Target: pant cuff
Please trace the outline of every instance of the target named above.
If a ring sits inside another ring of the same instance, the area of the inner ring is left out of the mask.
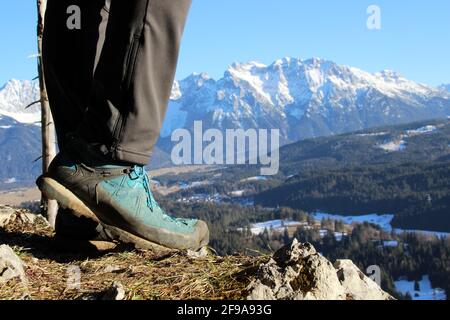
[[[114,160],[117,160],[145,166],[146,165],[148,165],[150,161],[151,155],[138,152],[130,150],[127,150],[119,146],[114,150],[112,151]]]

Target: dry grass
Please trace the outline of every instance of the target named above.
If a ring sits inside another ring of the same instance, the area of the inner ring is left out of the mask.
[[[12,280],[5,284],[0,284],[0,299],[84,299],[94,297],[111,286],[114,281],[120,282],[125,287],[127,299],[214,299],[242,299],[246,297],[245,289],[249,284],[253,268],[266,257],[255,258],[242,256],[218,257],[210,257],[199,259],[193,259],[182,253],[173,254],[167,257],[156,258],[151,252],[121,249],[109,253],[89,252],[78,249],[77,251],[62,249],[53,237],[53,230],[41,222],[32,224],[17,220],[0,231],[0,242],[10,245],[25,263],[28,286],[17,280]],[[79,288],[68,288],[69,270],[75,266],[80,270],[81,280]]]

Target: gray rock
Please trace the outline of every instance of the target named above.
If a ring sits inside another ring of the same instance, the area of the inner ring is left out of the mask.
[[[208,247],[204,247],[197,251],[189,250],[187,250],[187,255],[189,258],[196,259],[200,259],[205,258],[211,255],[208,249]]]
[[[0,228],[6,227],[7,225],[16,221],[26,224],[32,224],[41,223],[47,226],[49,226],[48,222],[42,215],[38,214],[31,213],[24,210],[16,209],[6,206],[0,205]]]
[[[126,293],[124,288],[122,284],[121,283],[116,281],[112,285],[112,286],[101,292],[90,293],[85,295],[80,298],[82,300],[88,301],[109,300],[124,300],[126,296]]]
[[[20,258],[19,258],[9,246],[5,245],[0,245],[0,283],[4,283],[12,279],[16,278],[20,278],[23,283],[27,283],[27,279],[24,270],[24,265]]]
[[[350,260],[337,260],[334,266],[336,268],[339,279],[347,295],[348,299],[355,300],[393,300],[393,297],[382,290],[378,285],[378,284],[368,277]]]
[[[48,226],[49,226],[49,224],[46,218],[39,214],[37,214],[26,212],[20,212],[20,214],[18,214],[18,218],[24,223],[34,224],[38,223],[42,223]]]
[[[120,267],[115,265],[107,265],[107,266],[103,268],[102,273],[106,274],[107,273],[121,273],[126,271],[126,269]]]
[[[0,228],[2,228],[9,224],[10,223],[15,219],[15,213],[14,209],[11,208],[6,206],[0,206]]]
[[[248,300],[346,300],[350,299],[367,300],[384,300],[393,298],[379,288],[377,284],[365,276],[351,261],[339,260],[335,268],[331,262],[318,253],[311,244],[301,244],[295,239],[292,244],[284,247],[275,253],[272,259],[259,267],[255,280],[248,286],[249,295]]]
[[[114,282],[112,286],[104,292],[103,296],[102,296],[101,300],[124,300],[125,298],[125,290],[123,286],[120,282]]]

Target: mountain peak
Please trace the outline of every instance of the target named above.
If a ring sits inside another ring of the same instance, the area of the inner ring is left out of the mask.
[[[197,74],[180,82],[181,99],[179,94],[173,109],[173,117],[168,116],[166,128],[191,127],[193,122],[201,119],[220,128],[280,128],[283,139],[291,142],[320,135],[328,135],[358,130],[374,126],[396,124],[403,122],[441,117],[450,114],[450,94],[444,91],[411,81],[392,70],[385,70],[378,73],[371,73],[354,67],[339,65],[332,61],[315,57],[303,61],[299,58],[285,57],[274,61],[270,66],[257,61],[236,62],[229,66],[222,78],[216,81]],[[166,135],[171,130],[165,130]]]
[[[310,64],[319,65],[326,61],[327,60],[325,60],[321,58],[316,57],[312,57],[312,58],[304,60],[303,63],[308,64]]]
[[[291,63],[294,59],[290,57],[286,57],[279,59],[275,61],[272,65],[273,66],[286,65],[290,65]]]
[[[377,75],[383,78],[383,79],[390,80],[392,79],[397,80],[403,77],[397,72],[392,70],[386,69],[387,70],[383,70],[380,72],[375,74]]]
[[[238,62],[234,62],[232,65],[228,67],[227,71],[228,73],[241,72],[247,72],[252,70],[256,68],[256,69],[260,69],[265,68],[268,66],[258,61],[251,61],[244,63]]]
[[[39,99],[39,85],[38,81],[10,79],[0,90],[0,115],[4,115],[23,123],[33,123],[40,120],[40,105],[37,104],[25,110],[26,106]]]
[[[443,91],[447,91],[450,92],[450,84],[443,84],[437,88],[441,90]]]
[[[199,88],[203,87],[206,83],[210,82],[214,82],[214,80],[210,77],[208,73],[204,72],[200,73],[193,73],[186,78],[182,80],[177,82],[177,84],[179,87],[180,93],[182,93],[187,90],[191,88]]]
[[[195,72],[191,74],[188,78],[197,79],[209,80],[210,78],[209,74],[205,72],[199,72],[201,73]]]

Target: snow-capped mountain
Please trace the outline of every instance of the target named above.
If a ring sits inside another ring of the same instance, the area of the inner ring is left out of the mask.
[[[192,129],[194,121],[202,120],[204,130],[210,128],[228,129],[241,128],[253,128],[280,129],[283,144],[317,136],[322,136],[354,131],[382,125],[393,125],[450,116],[450,86],[435,88],[411,81],[392,71],[384,71],[374,74],[355,68],[316,58],[307,60],[284,58],[267,65],[256,62],[236,63],[230,66],[221,79],[213,80],[205,73],[194,74],[174,84],[166,119],[161,133],[162,137],[156,157],[158,163],[167,163],[169,158],[165,151],[170,150],[169,138],[173,130],[180,128]],[[40,121],[40,108],[39,103],[25,110],[25,107],[39,98],[38,82],[11,80],[0,91],[0,152],[2,161],[6,160],[0,171],[0,184],[30,181],[40,169],[39,161],[33,164],[33,170],[26,170],[40,154],[39,127],[34,123]]]
[[[355,68],[316,58],[305,60],[294,58],[283,58],[267,66],[258,62],[236,63],[230,66],[221,79],[217,80],[212,79],[205,73],[193,74],[183,80],[174,83],[167,116],[161,133],[161,137],[169,137],[176,128],[191,128],[194,121],[202,120],[204,128],[212,127],[222,129],[245,128],[280,128],[284,144],[311,137],[337,134],[376,126],[405,123],[450,115],[450,86],[435,88],[411,81],[392,71],[384,71],[374,74]],[[21,123],[32,123],[40,120],[40,104],[35,105],[28,109],[23,108],[39,98],[38,81],[26,81],[10,80],[0,91],[0,115],[8,116]]]
[[[0,189],[12,188],[20,186],[24,186],[33,185],[36,178],[41,171],[41,162],[36,160],[41,155],[40,114],[40,105],[36,104],[27,109],[24,108],[39,98],[39,85],[37,81],[27,81],[11,80],[0,89],[0,157],[1,161],[0,172]]]
[[[242,64],[236,63],[229,67],[222,78],[218,80],[210,79],[206,73],[194,74],[183,80],[175,83],[167,117],[161,135],[165,137],[170,135],[173,130],[180,127],[191,128],[194,121],[202,119],[204,127],[213,127],[222,129],[243,128],[279,128],[285,143],[317,136],[330,135],[384,125],[405,123],[450,115],[450,92],[411,81],[392,71],[384,71],[373,74],[356,68],[339,65],[333,62],[315,58],[307,60],[292,58],[283,58],[270,65],[252,62]]]
[[[41,143],[40,127],[34,124],[24,124],[4,115],[0,115],[0,157],[1,161],[0,172],[0,190],[20,186],[33,185],[35,180],[41,171],[41,162],[36,160],[41,154]]]
[[[439,88],[443,90],[448,91],[450,92],[450,84],[444,84],[439,87]]]
[[[40,104],[37,104],[25,109],[31,103],[39,99],[39,85],[38,81],[27,81],[11,80],[3,86],[5,87],[0,88],[0,114],[12,118],[21,123],[34,123],[40,121]]]

